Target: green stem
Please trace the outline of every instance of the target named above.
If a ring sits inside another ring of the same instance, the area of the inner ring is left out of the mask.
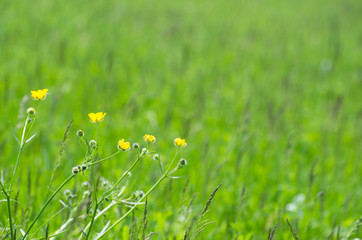
[[[111,189],[104,194],[101,201],[103,201],[104,198],[116,188],[116,187],[128,174],[135,166],[139,161],[142,157],[143,156],[139,155],[136,160],[126,172],[122,175],[112,187]]]
[[[25,136],[28,123],[29,116],[28,116],[25,121],[22,133],[21,141],[20,142],[20,146],[16,162],[13,172],[13,174],[11,180],[9,189],[11,189],[13,184],[13,183],[16,173],[17,170],[20,157],[25,144]]]
[[[95,218],[97,210],[99,205],[97,201],[97,200],[96,198],[96,203],[93,214],[89,229],[86,235],[86,236],[85,240],[87,240],[90,234]]]
[[[98,239],[99,239],[105,236],[111,229],[117,225],[133,211],[138,205],[139,204],[136,204],[130,209],[119,219],[111,226],[104,232],[100,235],[95,238]],[[144,196],[140,198],[137,202],[138,203],[142,202],[163,180],[167,177],[166,173],[159,178],[159,179],[148,191]]]
[[[7,193],[3,184],[1,180],[0,179],[0,183],[3,191],[6,197],[7,201],[8,211],[10,227],[10,232],[11,240],[12,240],[14,239],[13,234],[14,236],[13,231],[12,216],[11,212],[11,208],[10,197],[8,193]]]
[[[117,186],[128,174],[135,166],[143,156],[144,155],[139,154],[139,155],[136,160],[131,166],[117,181],[112,187],[110,190],[103,194],[103,195],[98,204],[99,205],[104,201],[105,197],[113,191]],[[94,221],[93,218],[91,223],[86,226],[85,231],[92,226],[92,223]],[[101,162],[99,161],[94,163],[92,164],[95,164]],[[79,239],[81,239],[81,235]],[[114,153],[113,155],[115,155]],[[95,219],[97,219],[96,217]]]
[[[36,107],[35,106],[36,112],[36,113],[34,117],[34,119],[31,123],[29,130],[25,138],[26,139],[27,139],[34,125],[36,120],[37,120],[39,112],[39,109],[40,101],[38,101]]]
[[[28,228],[23,237],[22,240],[24,240],[29,233],[31,229],[40,216],[51,201],[55,196],[70,180],[76,176],[76,175],[73,174],[64,181],[55,191],[49,198],[46,202],[42,208],[38,213]]]
[[[179,147],[178,147],[176,152],[173,158],[166,171],[164,172],[168,173],[174,162],[179,151]]]
[[[164,174],[160,177],[158,181],[148,190],[144,196],[140,198],[137,202],[138,203],[142,202],[163,180],[178,170],[177,169],[176,167],[175,169],[170,171],[170,169],[172,166],[175,160],[179,150],[179,148],[178,148],[172,160]],[[117,225],[125,218],[136,208],[138,204],[136,204],[130,209],[119,219],[110,227],[104,232],[95,239],[99,239],[105,236],[111,229]]]
[[[120,152],[122,151],[120,150],[115,153],[109,156],[104,158],[92,163],[88,164],[88,166],[93,166],[94,165],[102,162],[109,159],[110,158],[111,158],[116,155]]]
[[[9,189],[10,190],[11,190],[13,183],[16,173],[18,166],[19,161],[23,148],[24,145],[20,146],[16,162],[13,173],[10,184]]]

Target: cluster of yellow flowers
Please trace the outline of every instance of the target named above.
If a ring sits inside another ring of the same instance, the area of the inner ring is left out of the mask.
[[[48,89],[40,89],[36,91],[31,91],[31,97],[35,100],[43,100],[45,99],[48,92]],[[95,113],[89,113],[88,115],[91,122],[94,123],[102,122],[103,120],[106,115],[107,114],[102,112],[99,112]],[[131,144],[123,139],[120,139],[118,143],[118,149],[125,151],[130,149]],[[174,140],[174,144],[178,147],[183,147],[187,146],[185,139],[177,138],[175,139]],[[145,141],[149,143],[153,143],[156,141],[156,137],[152,135],[146,133],[143,137]],[[29,112],[33,113],[34,111],[35,113],[35,109],[31,108],[31,110],[29,107]]]
[[[183,158],[181,158],[175,167],[174,164],[180,147],[185,147],[187,144],[185,139],[178,138],[174,139],[174,143],[177,149],[173,159],[172,159],[167,168],[164,167],[159,154],[148,150],[150,144],[156,142],[156,137],[150,134],[146,134],[142,137],[147,144],[147,146],[142,149],[138,143],[130,143],[133,141],[127,141],[123,138],[118,141],[117,148],[120,149],[113,154],[101,159],[96,157],[99,149],[97,145],[99,123],[103,121],[107,113],[99,112],[87,114],[91,122],[92,123],[96,123],[97,131],[97,141],[92,139],[88,142],[87,138],[82,130],[78,130],[76,133],[80,140],[86,145],[87,149],[83,163],[72,168],[72,175],[63,182],[54,193],[50,196],[45,204],[34,219],[25,233],[23,238],[25,239],[29,234],[32,227],[47,206],[57,193],[73,178],[80,172],[84,173],[88,168],[109,159],[122,151],[126,151],[133,148],[137,151],[138,156],[135,162],[131,166],[117,181],[110,190],[103,195],[101,200],[97,204],[97,197],[95,193],[96,205],[93,214],[92,222],[87,225],[85,229],[89,228],[88,232],[89,234],[93,221],[97,218],[96,216],[98,206],[103,200],[107,200],[107,195],[111,196],[115,190],[115,189],[125,177],[130,175],[132,169],[141,159],[147,155],[154,154],[152,158],[158,162],[161,174],[162,174],[157,182],[146,193],[138,194],[140,192],[136,190],[137,196],[137,201],[118,221],[97,237],[97,239],[104,236],[108,232],[124,218],[135,209],[137,205],[142,203],[142,202],[161,182],[163,180],[169,177],[177,171],[187,165],[187,161]],[[31,137],[27,140],[25,136],[27,124],[32,122],[29,133],[37,116],[37,108],[30,107],[26,110],[28,115],[25,122],[21,143],[18,139],[20,146],[19,157],[24,144],[33,138],[36,134]],[[39,105],[40,101],[45,99],[48,93],[48,89],[40,89],[35,91],[31,91],[31,97],[38,102],[37,106]],[[4,192],[7,196],[8,206],[10,210],[10,198],[6,191],[5,187],[2,185]],[[13,177],[15,176],[18,160],[14,169]],[[11,227],[10,232],[10,236],[13,240],[13,232]],[[9,211],[9,220],[13,219],[11,216],[11,211]],[[32,120],[31,116],[34,116],[34,120]],[[10,223],[10,226],[16,225]],[[9,189],[11,189],[12,182],[11,184]],[[93,174],[95,173],[93,167]]]
[[[88,115],[92,123],[97,123],[103,121],[103,120],[106,115],[107,114],[102,112],[99,112],[95,113],[89,113]],[[122,139],[118,141],[118,146],[117,144],[118,149],[122,150],[123,151],[129,150],[131,146],[130,142],[127,142],[123,139]],[[186,143],[185,139],[177,138],[174,140],[174,144],[179,147],[186,147],[187,143]],[[148,134],[145,134],[143,137],[145,141],[149,143],[153,143],[156,141],[156,137],[152,135]]]

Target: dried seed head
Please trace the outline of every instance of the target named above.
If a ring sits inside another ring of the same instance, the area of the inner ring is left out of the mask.
[[[34,116],[36,114],[36,110],[34,108],[30,107],[27,109],[27,114],[30,116]]]
[[[78,137],[83,137],[85,135],[83,131],[82,130],[78,130],[76,134],[77,134]]]

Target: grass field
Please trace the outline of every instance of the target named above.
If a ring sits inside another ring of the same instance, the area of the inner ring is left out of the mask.
[[[176,149],[172,141],[177,137],[186,138],[187,145],[176,158],[187,158],[188,165],[175,173],[178,179],[165,179],[147,198],[147,219],[146,235],[155,232],[149,239],[182,239],[187,230],[186,239],[281,239],[362,239],[362,219],[362,2],[357,0],[284,1],[246,0],[179,1],[115,0],[92,1],[0,0],[0,133],[0,158],[1,178],[10,196],[13,230],[19,240],[49,196],[66,178],[72,175],[72,168],[82,163],[86,149],[75,133],[82,128],[88,140],[97,138],[97,126],[89,121],[88,113],[102,111],[108,113],[99,125],[98,158],[104,158],[117,151],[117,141],[123,138],[144,146],[143,135],[147,133],[156,136],[157,142],[149,146],[159,154],[164,164],[170,163]],[[91,166],[84,174],[79,173],[56,195],[34,226],[27,239],[40,239],[61,231],[57,239],[77,239],[92,218],[95,202],[92,183],[89,198],[82,182],[93,182]],[[147,191],[161,175],[158,164],[151,156],[142,158],[121,186],[126,185],[124,195],[131,199],[136,190]],[[47,98],[40,103],[37,119],[31,132],[38,134],[23,148],[13,186],[9,187],[19,148],[9,125],[10,120],[18,139],[22,134],[27,108],[36,106],[36,102],[30,98],[30,90],[49,88]],[[137,158],[136,151],[123,152],[95,167],[99,195],[107,189],[107,183],[114,184]],[[142,203],[118,225],[110,230],[104,239],[142,239],[145,222],[144,206]],[[129,204],[119,203],[93,223],[90,234],[78,239],[94,239],[107,223],[114,224],[129,208]],[[0,192],[0,239],[11,239],[6,194]],[[202,220],[198,221],[210,194],[222,183]],[[73,118],[66,143],[62,144],[63,135]],[[99,207],[100,212],[111,203],[105,201]],[[203,219],[212,222],[203,227]],[[199,226],[204,229],[197,235]],[[275,233],[268,232],[276,226]]]

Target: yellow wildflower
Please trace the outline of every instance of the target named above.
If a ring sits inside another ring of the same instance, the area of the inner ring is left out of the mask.
[[[100,122],[103,121],[104,117],[105,117],[106,113],[100,112],[96,113],[89,113],[88,115],[90,119],[91,122],[94,123]]]
[[[184,140],[186,139],[177,138],[174,140],[174,144],[179,147],[186,147],[187,145],[186,141]]]
[[[45,89],[41,90],[42,89],[35,91],[31,91],[31,97],[35,100],[44,100],[47,94],[48,90],[49,89]]]
[[[156,140],[155,136],[147,134],[146,133],[143,137],[146,142],[150,143],[154,143]]]
[[[117,145],[118,149],[122,150],[123,151],[129,150],[131,146],[130,147],[130,142],[125,142],[124,139],[121,139],[120,141],[119,139],[118,146]]]

